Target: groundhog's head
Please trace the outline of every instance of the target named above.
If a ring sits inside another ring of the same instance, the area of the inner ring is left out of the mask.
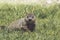
[[[27,28],[32,32],[35,30],[35,19],[36,21],[35,16],[33,13],[29,13],[29,15],[28,13],[25,19]]]
[[[26,22],[30,23],[34,23],[35,21],[35,15],[31,13],[29,13],[28,15],[27,13],[26,20],[25,18]]]

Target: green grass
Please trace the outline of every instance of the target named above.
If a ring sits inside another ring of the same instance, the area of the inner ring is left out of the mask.
[[[25,4],[18,5],[4,4],[1,5],[0,3],[0,25],[8,25],[13,21],[23,17],[28,13],[34,13],[36,17],[36,22],[37,20],[36,24],[36,28],[34,32],[26,32],[22,33],[21,31],[14,31],[10,33],[8,33],[8,32],[4,30],[0,30],[0,40],[60,40],[60,4],[56,4],[48,6],[34,5],[23,5]]]

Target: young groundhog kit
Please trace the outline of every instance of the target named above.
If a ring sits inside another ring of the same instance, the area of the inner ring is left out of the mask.
[[[35,16],[36,15],[30,13],[28,14],[23,18],[17,20],[13,22],[8,26],[8,30],[10,31],[15,30],[21,30],[22,29],[24,31],[29,31],[33,32],[35,29],[35,24],[36,26],[35,21],[36,21]]]

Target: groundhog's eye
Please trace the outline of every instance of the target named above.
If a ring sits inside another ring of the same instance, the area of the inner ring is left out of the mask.
[[[31,17],[34,18],[34,16]]]

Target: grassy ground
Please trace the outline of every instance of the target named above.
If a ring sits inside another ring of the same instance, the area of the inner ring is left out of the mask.
[[[12,21],[16,20],[25,16],[26,14],[31,12],[35,14],[37,22],[36,23],[36,30],[33,32],[27,32],[23,33],[20,31],[14,31],[10,33],[9,33],[5,30],[0,30],[0,40],[60,40],[60,5],[59,4],[57,5],[58,4],[54,5],[47,6],[35,5],[22,5],[24,4],[18,5],[13,5],[7,4],[3,4],[1,5],[0,3],[0,25],[9,25]]]

